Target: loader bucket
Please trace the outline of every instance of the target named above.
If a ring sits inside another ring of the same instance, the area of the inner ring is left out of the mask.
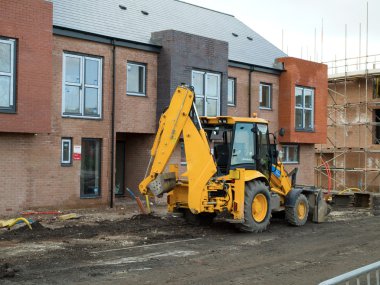
[[[164,173],[157,175],[156,179],[149,184],[148,187],[151,192],[156,196],[160,196],[164,193],[170,192],[176,185],[176,177],[175,173],[171,172],[167,173]]]
[[[327,216],[331,211],[331,207],[326,203],[322,190],[316,190],[314,194],[315,196],[315,203],[313,212],[313,216],[312,218],[313,222],[320,223],[325,222]]]

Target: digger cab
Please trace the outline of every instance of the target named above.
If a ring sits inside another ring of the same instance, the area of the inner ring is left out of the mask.
[[[271,169],[272,157],[270,149],[268,126],[268,122],[262,119],[254,118],[222,117],[200,117],[202,125],[208,136],[209,141],[217,166],[217,176],[227,175],[229,171],[237,168],[241,168],[251,170],[257,170],[267,176]]]

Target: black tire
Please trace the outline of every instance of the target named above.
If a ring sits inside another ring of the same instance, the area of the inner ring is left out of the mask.
[[[244,222],[241,224],[237,224],[238,230],[245,232],[253,232],[258,233],[263,231],[267,228],[270,223],[271,212],[270,199],[270,194],[268,186],[264,183],[255,179],[254,181],[246,183],[245,188],[244,211]],[[266,217],[258,221],[254,218],[253,214],[252,205],[256,197],[260,197],[262,200],[264,196],[266,200],[266,214],[263,208],[262,215]]]
[[[305,195],[301,194],[297,197],[297,198],[293,206],[286,207],[285,212],[285,216],[288,223],[294,226],[303,226],[307,222],[309,211],[309,205],[308,200]],[[301,209],[300,207],[304,207],[301,213],[297,211]]]
[[[198,226],[208,226],[211,224],[212,224],[214,217],[215,219],[216,214],[210,213],[206,213],[194,214],[188,209],[184,209],[183,211],[183,215],[187,223],[191,225]]]

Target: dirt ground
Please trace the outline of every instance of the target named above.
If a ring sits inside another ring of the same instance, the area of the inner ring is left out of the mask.
[[[317,284],[326,279],[373,262],[380,260],[380,217],[374,217],[366,210],[345,210],[332,212],[327,223],[320,224],[307,223],[303,228],[292,227],[280,218],[272,219],[270,227],[266,232],[259,234],[240,233],[230,224],[218,222],[206,227],[188,225],[181,217],[167,216],[163,207],[155,208],[156,214],[147,216],[138,215],[132,216],[137,213],[121,209],[111,210],[89,210],[75,211],[83,216],[76,220],[58,221],[55,216],[30,217],[37,220],[33,225],[33,230],[22,227],[10,231],[0,230],[0,284]]]

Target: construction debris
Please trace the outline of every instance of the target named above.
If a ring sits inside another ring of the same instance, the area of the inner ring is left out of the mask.
[[[22,217],[17,218],[8,220],[0,220],[0,228],[10,228],[12,227],[19,222],[24,222],[32,231],[32,228],[29,221],[26,219]]]
[[[71,214],[67,214],[59,216],[59,219],[62,220],[77,219],[81,218],[80,217],[80,216],[74,213],[69,213]]]

